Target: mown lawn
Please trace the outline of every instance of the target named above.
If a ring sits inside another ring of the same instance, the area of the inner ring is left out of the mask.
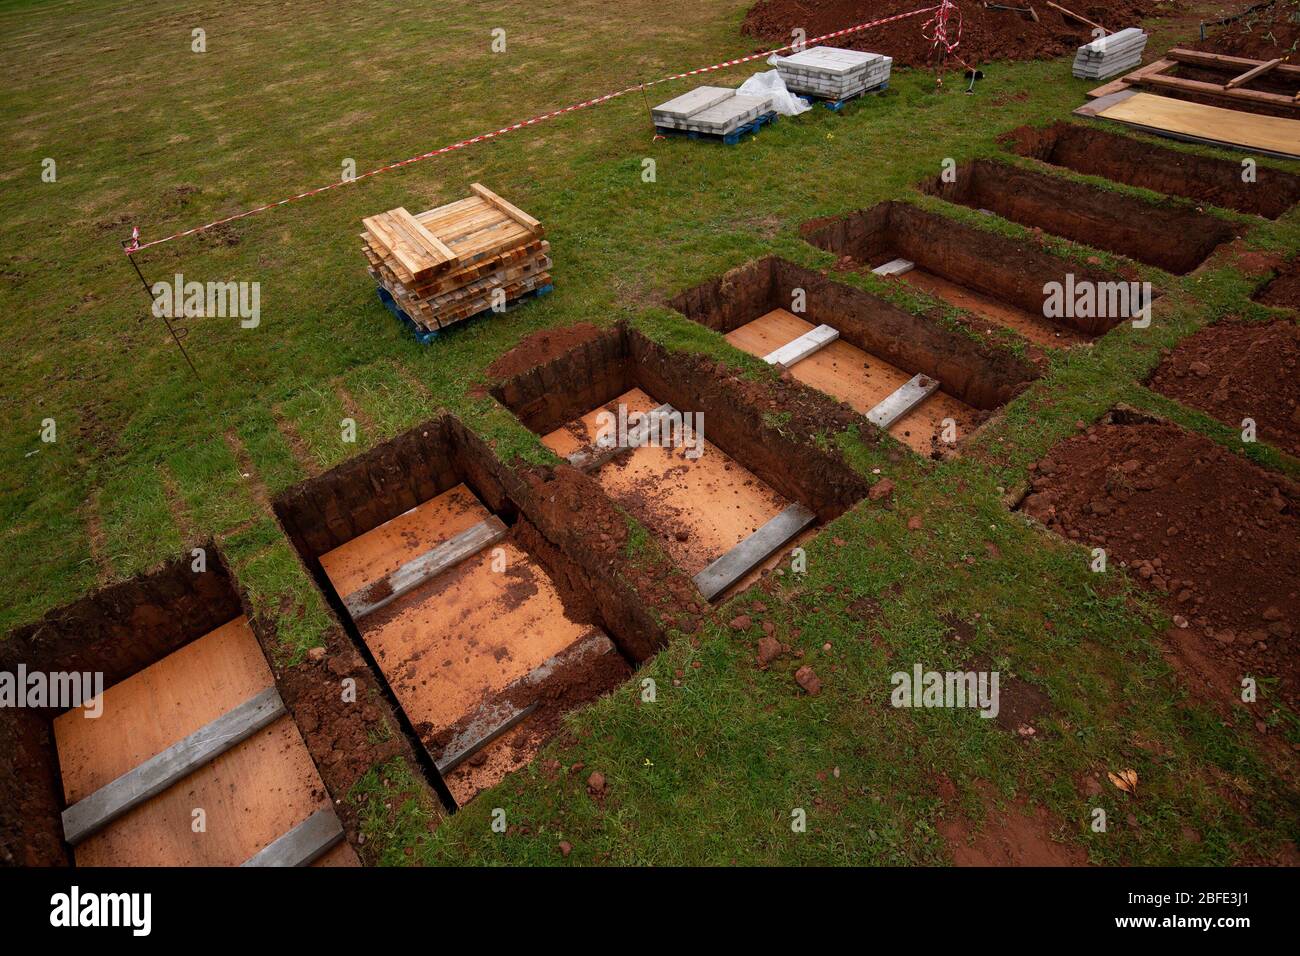
[[[663,341],[736,359],[724,341],[659,306],[667,296],[770,251],[819,268],[832,259],[798,240],[800,221],[904,197],[981,226],[1024,232],[911,192],[910,184],[939,173],[941,160],[997,153],[998,133],[1067,116],[1087,88],[1063,62],[989,65],[974,97],[914,70],[896,73],[888,95],[783,121],[733,149],[678,140],[653,142],[644,100],[636,94],[140,254],[146,277],[261,282],[262,324],[246,331],[234,319],[189,319],[185,342],[201,372],[196,383],[148,306],[118,243],[138,224],[145,241],[337,179],[347,158],[361,171],[614,89],[754,50],[738,32],[745,0],[635,5],[576,0],[563,4],[248,3],[226,7],[98,0],[52,4],[0,1],[0,64],[9,80],[0,108],[1,313],[6,333],[0,500],[0,632],[175,555],[185,543],[217,537],[259,608],[279,615],[289,657],[312,645],[329,613],[268,511],[267,498],[448,407],[493,441],[503,459],[549,460],[537,439],[481,392],[484,367],[526,334],[549,326],[628,319]],[[966,817],[1023,795],[1053,811],[1059,838],[1085,847],[1094,862],[1223,863],[1273,856],[1298,830],[1294,763],[1266,756],[1250,724],[1188,699],[1158,652],[1165,616],[1117,572],[1091,575],[1084,550],[1055,542],[1007,510],[1001,499],[1056,440],[1123,400],[1234,445],[1235,433],[1140,386],[1166,346],[1224,314],[1264,318],[1243,275],[1226,266],[1182,279],[1143,269],[1166,292],[1150,330],[1118,329],[1094,347],[1055,357],[1047,374],[979,435],[962,460],[941,465],[854,449],[855,466],[886,472],[899,486],[892,512],[863,503],[814,539],[806,575],[788,578],[762,614],[821,674],[826,690],[814,699],[797,692],[788,662],[759,672],[748,635],[726,626],[753,598],[740,598],[700,635],[678,638],[621,692],[573,716],[568,737],[532,766],[429,833],[430,813],[416,805],[381,811],[406,769],[384,767],[359,794],[386,862],[556,862],[564,839],[575,863],[943,863],[941,776],[955,784]],[[506,316],[472,323],[425,348],[405,337],[376,301],[356,240],[361,217],[400,205],[417,211],[461,197],[477,179],[544,221],[554,248],[556,293]],[[1035,741],[1017,740],[971,713],[891,710],[887,674],[917,661],[940,670],[978,656],[1048,693],[1052,712]],[[1247,245],[1273,252],[1300,248],[1300,213],[1253,226]],[[1081,796],[1080,778],[1128,766],[1140,772],[1140,795]],[[1263,464],[1300,474],[1300,463],[1259,444],[1247,452]],[[946,635],[957,618],[975,627],[973,646],[955,646]],[[592,768],[610,781],[602,803],[585,794]],[[1108,833],[1089,830],[1092,807],[1108,809]],[[753,66],[711,75],[708,82],[738,83]],[[342,418],[359,421],[357,443],[340,441]],[[657,702],[640,703],[641,678],[657,681]],[[690,87],[682,81],[652,90],[651,103]],[[806,808],[808,832],[792,833],[790,812]],[[498,806],[513,829],[505,836],[488,826]],[[207,53],[190,52],[192,29],[206,30]],[[490,52],[495,27],[506,30],[507,52]],[[41,181],[44,158],[57,161],[57,182]],[[42,421],[53,418],[58,441],[41,442]],[[643,159],[656,160],[656,182],[642,182]],[[847,609],[865,598],[875,603],[869,617]],[[1277,720],[1265,694],[1258,719]]]

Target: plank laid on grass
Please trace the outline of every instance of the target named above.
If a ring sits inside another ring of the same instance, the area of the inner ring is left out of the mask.
[[[288,831],[241,864],[246,867],[300,867],[310,865],[344,838],[344,828],[332,808],[326,807],[315,812],[304,821]]]
[[[712,600],[759,565],[778,549],[815,520],[816,514],[797,501],[789,506],[712,563],[695,575],[693,581],[706,600]]]
[[[766,355],[763,360],[769,364],[779,364],[788,368],[796,364],[837,339],[840,333],[831,326],[822,324]]]
[[[387,575],[344,598],[344,603],[354,621],[359,621],[365,616],[377,610],[506,536],[506,527],[496,515],[476,524],[403,564]]]
[[[581,449],[569,455],[567,459],[570,465],[585,472],[593,471],[625,452],[641,446],[645,442],[646,434],[653,425],[657,417],[670,414],[674,411],[670,404],[664,403],[647,411],[634,427],[629,430],[627,445],[616,444],[606,447],[595,446]]]
[[[1249,113],[1144,93],[1136,93],[1126,97],[1117,93],[1115,102],[1093,101],[1091,114],[1164,135],[1250,150],[1256,150],[1288,158],[1300,158],[1300,120]]]
[[[939,382],[922,374],[917,374],[874,407],[867,415],[868,420],[879,427],[886,430],[921,403],[939,387]]]
[[[276,688],[270,687],[62,811],[62,818],[66,841],[74,846],[98,832],[123,815],[227,751],[273,722],[287,711]]]

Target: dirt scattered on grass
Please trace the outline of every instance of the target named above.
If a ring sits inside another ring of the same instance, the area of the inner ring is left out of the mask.
[[[956,866],[1031,866],[1044,867],[1086,866],[1088,861],[1086,852],[1081,848],[1058,842],[1052,836],[1062,825],[1046,809],[1029,804],[1022,799],[1007,807],[989,811],[983,825],[978,831],[962,816],[941,821],[937,828],[947,842]]]
[[[1291,56],[1291,62],[1295,61],[1295,52],[1300,46],[1300,11],[1293,0],[1276,0],[1271,5],[1253,11],[1240,19],[1218,27],[1207,28],[1207,38],[1190,44],[1191,48],[1229,55],[1264,60]]]
[[[1092,41],[1092,28],[1041,4],[1032,3],[1040,19],[1036,22],[1012,11],[990,10],[973,3],[960,4],[962,20],[961,41],[956,55],[976,66],[994,60],[1021,60],[1046,59],[1075,51],[1080,44]],[[759,0],[748,12],[742,26],[743,34],[767,40],[762,50],[790,42],[792,29],[802,28],[810,38],[850,26],[917,9],[918,5],[910,0],[879,0],[870,4],[853,0]],[[933,14],[923,14],[831,41],[831,45],[892,55],[896,67],[932,65],[935,59],[932,41],[923,37],[922,28]],[[1159,7],[1155,0],[1079,0],[1069,8],[1115,31],[1130,26]]]
[[[1300,256],[1292,259],[1280,268],[1277,275],[1255,296],[1255,300],[1265,305],[1277,308],[1283,308],[1300,311]]]
[[[1218,322],[1181,341],[1156,370],[1149,383],[1153,390],[1208,414],[1232,428],[1239,430],[1245,417],[1255,420],[1258,437],[1300,457],[1300,325],[1284,320],[1268,323]]]
[[[224,437],[227,445],[235,459],[241,480],[247,483],[253,497],[259,508],[268,514],[272,513],[271,497],[256,470],[246,448],[235,430],[231,428],[226,431]]]
[[[1182,634],[1212,639],[1213,657],[1220,672],[1217,688],[1239,688],[1242,676],[1279,678],[1278,697],[1294,710],[1300,690],[1296,664],[1294,623],[1300,613],[1300,488],[1285,477],[1257,467],[1207,439],[1166,422],[1145,420],[1121,425],[1109,420],[1062,441],[1036,466],[1024,511],[1072,541],[1105,548],[1110,562],[1124,565],[1155,593],[1173,616],[1175,653]]]
[[[558,328],[544,329],[526,336],[519,344],[496,359],[487,369],[487,376],[494,380],[508,379],[527,371],[536,366],[550,361],[601,334],[605,330],[586,322]]]

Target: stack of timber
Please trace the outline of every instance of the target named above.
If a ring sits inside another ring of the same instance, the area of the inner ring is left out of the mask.
[[[362,248],[372,275],[417,329],[430,333],[529,295],[547,292],[551,286],[549,247],[541,223],[477,182],[466,199],[415,215],[401,207],[363,220]]]
[[[1072,72],[1076,78],[1101,79],[1126,71],[1140,64],[1148,37],[1140,28],[1132,27],[1097,39],[1078,48]]]

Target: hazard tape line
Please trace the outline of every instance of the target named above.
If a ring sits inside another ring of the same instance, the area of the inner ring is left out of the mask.
[[[133,230],[132,239],[123,246],[127,255],[224,225],[346,185],[498,137],[527,127],[661,84],[731,67],[793,49],[793,44],[664,77],[659,79],[629,87],[543,114],[424,153],[309,190],[202,225],[147,242],[140,243],[138,227]],[[804,41],[806,46],[938,10],[940,6],[932,6],[838,30]]]

